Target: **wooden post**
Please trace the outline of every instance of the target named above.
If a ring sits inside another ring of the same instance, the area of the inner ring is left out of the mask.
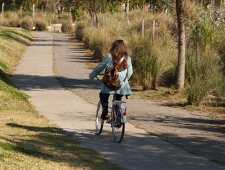
[[[129,0],[126,0],[126,14],[130,13],[129,12]]]
[[[114,10],[114,6],[112,4],[112,8],[111,11],[113,17],[115,13]]]
[[[143,18],[142,23],[142,38],[144,38],[145,30],[145,22]]]
[[[33,19],[35,19],[35,4],[33,4]]]
[[[196,41],[196,58],[197,66],[199,64],[200,60],[200,29],[201,28],[197,27],[196,32],[197,35],[195,36],[197,36]]]
[[[4,8],[5,4],[3,2],[2,4],[2,20],[4,17]]]
[[[156,27],[155,29],[156,25],[156,22],[154,18],[152,26],[152,44],[154,41],[155,37],[155,33]]]
[[[20,11],[22,14],[23,10],[23,4],[20,8]]]

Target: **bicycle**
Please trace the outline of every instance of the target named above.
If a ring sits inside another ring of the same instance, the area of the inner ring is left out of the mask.
[[[115,94],[113,97],[111,110],[110,115],[110,119],[105,122],[111,124],[113,138],[116,143],[121,143],[123,139],[125,131],[126,115],[126,107],[123,105],[126,103],[125,101],[115,100]],[[101,119],[102,107],[101,103],[99,100],[97,107],[95,124],[96,126],[96,135],[100,135],[102,132],[105,120]],[[128,99],[128,96],[126,96],[126,99]]]

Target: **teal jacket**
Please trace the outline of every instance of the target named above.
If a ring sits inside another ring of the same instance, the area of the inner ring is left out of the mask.
[[[131,59],[132,58],[128,57],[128,64],[127,69],[124,70],[120,72],[118,72],[119,78],[121,82],[121,88],[118,90],[114,90],[110,89],[102,83],[101,86],[101,92],[103,93],[114,94],[127,95],[131,95],[131,89],[128,81],[132,75],[133,74],[133,70],[132,66]],[[112,65],[112,57],[110,53],[103,59],[103,60],[89,75],[89,79],[92,80],[106,68],[109,69]],[[126,80],[124,82],[124,79],[127,73],[128,70],[128,76]]]

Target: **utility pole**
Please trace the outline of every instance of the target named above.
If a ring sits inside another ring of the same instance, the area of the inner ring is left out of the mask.
[[[145,30],[145,20],[143,18],[142,23],[142,38],[144,38],[145,34],[144,36]]]

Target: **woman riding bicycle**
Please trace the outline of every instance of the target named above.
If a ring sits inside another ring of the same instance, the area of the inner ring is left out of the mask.
[[[99,95],[103,110],[101,116],[102,119],[104,120],[108,119],[108,101],[110,94],[115,94],[116,100],[121,100],[121,98],[125,95],[131,95],[131,89],[128,81],[133,73],[131,59],[128,55],[127,49],[123,40],[117,40],[112,43],[112,44],[109,52],[100,64],[90,73],[89,78],[90,79],[92,80],[105,69],[109,69],[113,66],[117,66],[119,79],[121,83],[121,88],[117,90],[115,90],[111,89],[104,84],[102,83],[101,87],[101,91]]]

